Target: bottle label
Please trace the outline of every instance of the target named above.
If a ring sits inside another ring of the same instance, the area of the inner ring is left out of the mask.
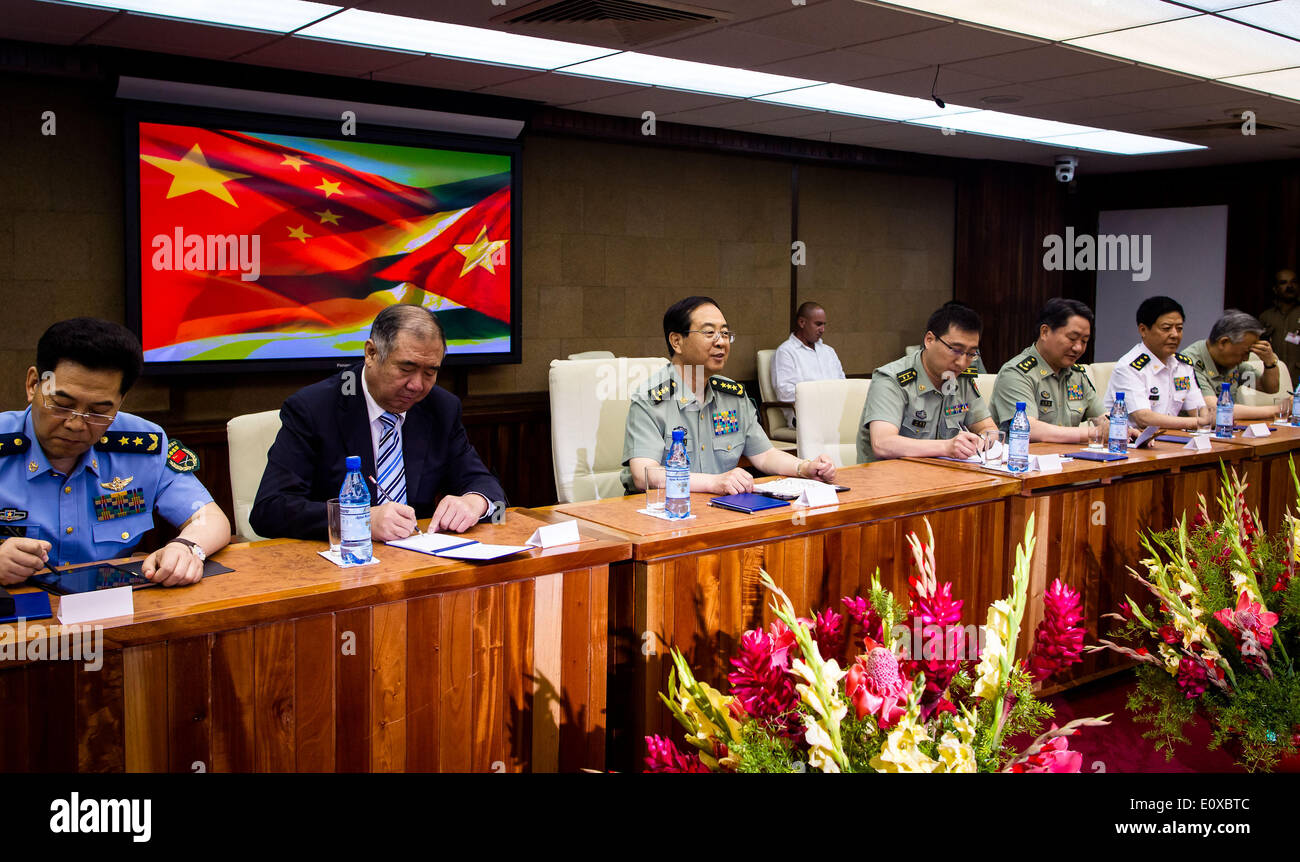
[[[370,538],[370,525],[369,508],[365,506],[340,506],[340,537],[343,542],[355,542],[364,541]]]
[[[677,499],[689,497],[690,493],[689,481],[689,472],[669,469],[666,476],[665,493],[665,499]]]

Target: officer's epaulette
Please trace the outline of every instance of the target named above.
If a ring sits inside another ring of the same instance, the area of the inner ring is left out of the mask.
[[[1016,364],[1016,368],[1025,373],[1027,373],[1033,369],[1038,363],[1037,357],[1031,356],[1026,356],[1023,360]]]
[[[0,456],[19,454],[26,452],[30,447],[30,440],[25,435],[14,432],[9,433],[0,433]]]
[[[905,386],[916,378],[917,374],[914,368],[910,368],[896,374],[896,378],[900,386]]]
[[[979,376],[979,372],[972,365],[961,372],[960,375],[963,376],[974,378]]]
[[[1130,366],[1136,370],[1141,370],[1149,363],[1151,358],[1150,355],[1145,352],[1141,354],[1130,363]]]
[[[1192,365],[1192,360],[1184,354],[1177,352],[1173,355],[1181,362],[1188,365]]]
[[[655,403],[661,403],[665,398],[675,396],[676,380],[671,378],[650,391],[649,396],[651,401]]]
[[[1083,377],[1089,386],[1096,392],[1096,388],[1091,378],[1091,375],[1087,373],[1087,367],[1088,366],[1076,363],[1073,368],[1081,372]]]
[[[94,448],[98,451],[111,453],[162,454],[161,435],[151,432],[129,431],[110,431],[99,439]]]
[[[729,379],[717,376],[712,376],[709,381],[709,385],[715,390],[739,396],[744,398],[745,392],[743,385]]]
[[[1203,360],[1198,358],[1194,364],[1198,369],[1205,370],[1205,365]]]

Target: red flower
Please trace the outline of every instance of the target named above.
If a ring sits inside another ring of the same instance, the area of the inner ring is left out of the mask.
[[[791,664],[789,653],[797,644],[796,635],[779,619],[772,622],[770,629],[772,641],[771,653],[773,664],[787,670]]]
[[[918,672],[925,674],[925,687],[920,704],[921,719],[928,720],[943,697],[952,679],[961,668],[966,659],[965,631],[960,624],[963,600],[953,598],[951,582],[934,585],[932,592],[923,580],[913,576],[909,578],[909,595],[911,603],[908,622],[913,632],[920,632],[925,639],[919,655],[909,655],[903,666],[907,676],[913,679]]]
[[[1265,650],[1271,647],[1273,640],[1272,628],[1278,624],[1278,615],[1265,609],[1260,603],[1252,601],[1245,590],[1240,593],[1235,610],[1221,609],[1213,614],[1232,634],[1240,636],[1245,632],[1252,633],[1259,646]]]
[[[1030,756],[1025,762],[1012,765],[1012,771],[1018,773],[1080,773],[1081,767],[1082,753],[1069,750],[1067,736],[1058,736],[1045,743],[1038,753]],[[1052,729],[1056,730],[1056,725],[1052,724]]]
[[[1158,633],[1162,640],[1167,644],[1172,646],[1178,644],[1181,640],[1181,636],[1173,625],[1169,624],[1165,624],[1159,628]]]
[[[1080,594],[1066,585],[1058,577],[1044,593],[1044,617],[1036,629],[1034,646],[1028,660],[1028,667],[1035,681],[1044,680],[1063,669],[1079,661],[1083,645],[1084,635]]]
[[[1182,689],[1187,699],[1194,699],[1204,693],[1207,687],[1207,674],[1204,660],[1182,657],[1180,660],[1175,682]]]
[[[857,717],[861,719],[870,714],[875,716],[881,729],[890,727],[905,714],[909,686],[900,673],[899,662],[890,650],[869,641],[867,654],[858,656],[854,665],[849,669],[846,679],[846,694],[854,705]]]
[[[702,762],[696,753],[685,754],[680,751],[671,740],[656,735],[645,737],[647,752],[645,759],[646,771],[661,773],[707,773],[711,771]]]
[[[812,622],[812,636],[818,647],[818,651],[824,660],[834,659],[838,662],[842,659],[845,641],[844,618],[831,608],[826,608],[822,613],[817,615]]]
[[[736,669],[727,676],[734,699],[732,706],[757,719],[769,722],[779,734],[795,738],[802,738],[802,724],[797,711],[799,699],[794,680],[786,671],[788,664],[788,644],[777,653],[778,638],[758,630],[745,632],[740,640],[736,657],[730,660]],[[782,625],[783,633],[793,643],[793,633]]]
[[[1133,612],[1126,599],[1119,603],[1119,613],[1126,619],[1131,621],[1134,617]]]
[[[859,651],[863,650],[864,638],[879,641],[884,639],[883,623],[879,615],[868,599],[860,597],[843,597],[842,602],[849,616],[853,621],[858,631],[855,643]]]

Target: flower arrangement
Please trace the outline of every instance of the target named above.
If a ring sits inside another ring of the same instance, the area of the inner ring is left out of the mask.
[[[686,732],[687,752],[660,736],[647,737],[646,769],[658,772],[1079,772],[1081,757],[1067,742],[1085,726],[1106,724],[1105,719],[1078,719],[1058,728],[1054,723],[1022,752],[1009,751],[1005,740],[1014,735],[1037,733],[1052,716],[1051,707],[1033,697],[1033,684],[1078,661],[1083,639],[1079,594],[1057,580],[1045,595],[1045,613],[1028,660],[1018,662],[1013,656],[1024,614],[1034,542],[1032,517],[1017,555],[1011,595],[991,604],[982,632],[960,624],[963,601],[952,598],[952,583],[937,581],[931,526],[925,543],[913,533],[907,536],[918,573],[909,578],[909,604],[902,606],[879,584],[878,569],[868,595],[843,598],[844,615],[829,607],[810,619],[798,618],[789,599],[764,572],[776,620],[767,628],[743,633],[725,694],[696,679],[683,655],[674,648],[667,692],[659,695]],[[853,661],[841,667],[852,630]]]
[[[1211,749],[1224,746],[1233,751],[1237,763],[1249,771],[1272,770],[1300,746],[1300,678],[1292,656],[1300,649],[1300,578],[1294,577],[1300,550],[1300,519],[1288,510],[1282,529],[1270,537],[1245,502],[1246,481],[1224,468],[1218,499],[1221,514],[1217,521],[1210,520],[1204,496],[1190,526],[1185,517],[1172,529],[1141,538],[1149,557],[1141,561],[1146,576],[1130,569],[1130,574],[1148,590],[1149,599],[1145,606],[1127,595],[1118,614],[1107,614],[1119,624],[1091,650],[1108,649],[1137,660],[1137,687],[1126,702],[1136,721],[1153,725],[1144,735],[1172,759],[1175,744],[1188,741],[1184,730],[1199,712],[1212,726]],[[1300,486],[1292,461],[1291,476],[1299,499]]]

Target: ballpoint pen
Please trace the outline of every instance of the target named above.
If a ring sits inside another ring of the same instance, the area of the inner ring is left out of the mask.
[[[387,493],[377,481],[374,476],[370,476],[369,479],[375,486],[378,495],[381,499],[381,502],[396,502],[389,497]],[[411,535],[423,534],[417,523]]]

